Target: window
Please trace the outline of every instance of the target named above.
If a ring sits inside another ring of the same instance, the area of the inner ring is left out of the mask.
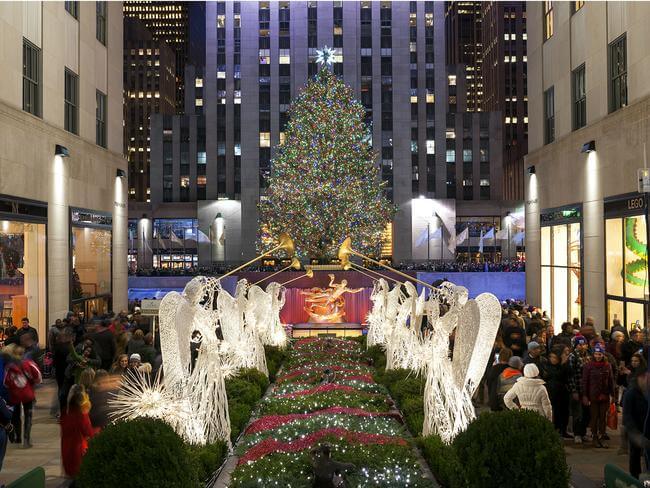
[[[554,24],[553,1],[543,1],[544,17],[544,40],[548,39],[553,35],[554,29]]]
[[[106,95],[99,91],[96,91],[96,144],[105,148],[107,144],[106,127],[106,117],[107,99]]]
[[[64,90],[65,99],[64,104],[64,129],[78,135],[78,76],[68,69],[65,69]]]
[[[545,145],[554,141],[554,86],[544,92],[544,131]]]
[[[106,25],[107,9],[107,5],[106,1],[96,1],[96,39],[106,46]]]
[[[65,2],[64,0],[65,10],[68,12],[76,19],[78,19],[79,3],[78,1],[72,1],[66,0]]]
[[[572,72],[573,96],[573,129],[576,130],[586,125],[586,100],[585,77],[585,65],[583,64]]]
[[[626,43],[626,36],[623,35],[609,45],[609,60],[610,82],[609,90],[610,94],[610,113],[627,105],[627,76]]]
[[[576,1],[572,1],[571,4],[572,9],[572,13],[576,13],[578,11],[584,6],[585,2],[585,0],[580,0]]]
[[[23,41],[23,110],[24,110],[36,116],[41,116],[41,50],[25,39]]]

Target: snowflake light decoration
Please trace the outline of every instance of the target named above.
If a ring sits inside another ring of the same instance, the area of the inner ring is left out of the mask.
[[[317,63],[323,65],[329,66],[333,65],[335,53],[335,49],[331,48],[325,45],[322,49],[316,51],[317,55],[316,60]]]

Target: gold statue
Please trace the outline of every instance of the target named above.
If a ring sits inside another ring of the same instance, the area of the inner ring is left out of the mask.
[[[342,323],[345,316],[345,300],[343,296],[344,293],[357,293],[363,290],[363,288],[351,289],[347,287],[347,280],[343,280],[339,283],[335,283],[335,275],[329,273],[330,281],[326,289],[316,287],[306,290],[301,291],[301,294],[307,296],[305,300],[307,305],[304,309],[308,314],[310,323]]]

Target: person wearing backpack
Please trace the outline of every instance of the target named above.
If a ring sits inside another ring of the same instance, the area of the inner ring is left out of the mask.
[[[32,447],[31,438],[32,417],[35,398],[34,385],[41,383],[42,379],[40,371],[35,362],[30,359],[23,359],[24,349],[19,346],[11,345],[4,349],[9,359],[5,369],[4,386],[8,389],[9,403],[13,408],[12,420],[13,430],[10,434],[10,440],[18,444],[23,443],[23,447],[27,448]]]

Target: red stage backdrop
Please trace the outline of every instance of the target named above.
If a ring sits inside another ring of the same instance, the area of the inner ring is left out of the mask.
[[[372,288],[363,288],[363,290],[356,294],[348,293],[344,294],[345,304],[345,322],[350,323],[364,323],[371,306],[370,296],[372,292]],[[286,301],[280,315],[281,321],[286,324],[295,324],[308,322],[309,316],[304,310],[305,304],[305,296],[301,294],[301,288],[288,288],[285,295]]]

